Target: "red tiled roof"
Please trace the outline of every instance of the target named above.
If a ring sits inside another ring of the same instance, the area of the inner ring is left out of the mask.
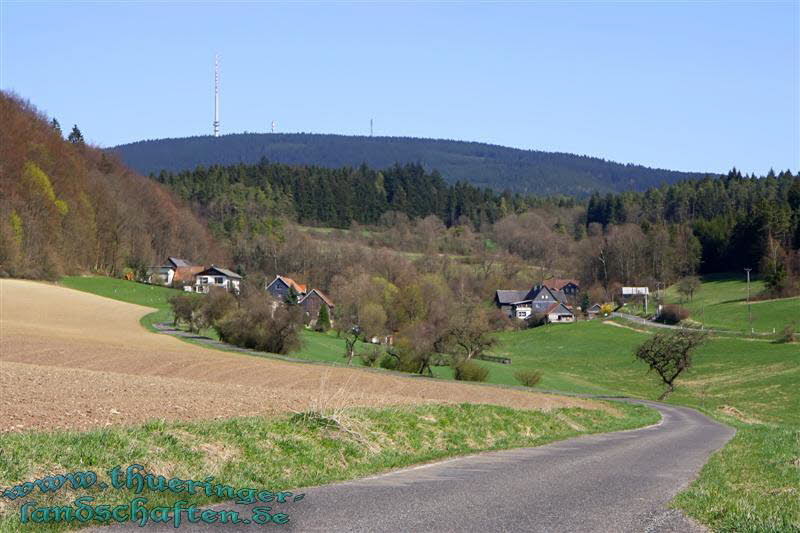
[[[299,284],[292,279],[285,276],[280,276],[276,276],[281,279],[288,285],[294,288],[298,292],[306,294],[307,290],[307,285],[303,284]]]

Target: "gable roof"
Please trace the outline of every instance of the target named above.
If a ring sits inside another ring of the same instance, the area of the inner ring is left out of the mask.
[[[566,295],[561,291],[554,290],[544,285],[536,285],[522,298],[525,300],[533,300],[539,297],[543,290],[544,292],[554,300],[561,302],[566,302]]]
[[[195,266],[190,262],[180,258],[172,257],[168,257],[168,262],[175,266],[176,267],[188,267]]]
[[[545,312],[546,314],[550,314],[556,312],[560,314],[566,314],[573,315],[573,313],[565,306],[561,302],[556,302],[547,308]]]
[[[563,290],[563,288],[571,283],[579,287],[580,285],[578,281],[574,279],[549,278],[543,281],[542,285],[546,286],[551,289],[559,291]]]
[[[329,307],[335,307],[331,299],[321,291],[317,289],[313,289],[297,303],[301,304],[307,299],[315,292]]]
[[[510,305],[521,301],[525,299],[529,291],[521,290],[496,290],[496,301],[501,305]]]
[[[296,282],[292,279],[286,276],[276,275],[275,279],[266,286],[266,290],[276,282],[276,281],[280,280],[284,282],[288,286],[293,288],[299,293],[307,293],[307,284],[300,284]]]
[[[240,275],[230,270],[212,265],[211,267],[210,267],[195,275],[211,275],[215,272],[234,279],[242,279]]]

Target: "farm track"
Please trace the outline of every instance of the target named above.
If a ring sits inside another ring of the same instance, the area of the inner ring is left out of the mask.
[[[299,411],[314,406],[376,406],[435,402],[458,403],[487,403],[517,408],[544,409],[575,407],[610,409],[604,404],[584,399],[362,371],[357,369],[304,365],[206,349],[168,336],[150,333],[140,326],[139,319],[151,309],[52,285],[20,280],[0,280],[0,391],[0,432],[67,429],[82,430],[106,426],[135,424],[156,418],[171,420],[210,419]]]

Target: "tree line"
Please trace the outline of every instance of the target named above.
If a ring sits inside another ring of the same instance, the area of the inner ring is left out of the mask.
[[[413,219],[434,215],[450,226],[467,221],[478,228],[492,223],[512,212],[518,212],[545,203],[566,206],[574,205],[575,200],[564,197],[543,198],[509,193],[499,193],[487,188],[479,188],[464,182],[448,184],[437,171],[428,172],[419,164],[395,165],[380,171],[366,166],[331,168],[273,163],[263,160],[255,165],[240,164],[229,166],[214,165],[176,173],[164,171],[152,176],[157,181],[168,186],[182,198],[198,206],[216,231],[228,236],[239,231],[273,227],[275,217],[290,218],[302,224],[347,228],[353,223],[375,225],[388,212],[402,213]]]

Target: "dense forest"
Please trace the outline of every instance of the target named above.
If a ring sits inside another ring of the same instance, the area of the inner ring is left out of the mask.
[[[641,191],[654,186],[705,177],[700,173],[687,173],[612,162],[598,158],[571,154],[518,149],[481,143],[434,139],[391,137],[371,137],[316,134],[264,134],[244,133],[217,137],[207,136],[141,141],[112,148],[124,162],[144,174],[157,173],[163,170],[176,172],[215,165],[252,164],[266,158],[271,161],[297,165],[316,165],[329,168],[354,167],[365,164],[373,168],[385,168],[396,164],[419,163],[428,173],[436,169],[448,183],[466,182],[475,186],[538,195],[568,194],[583,197],[597,191],[604,192]]]
[[[225,256],[217,246],[206,225],[193,211],[164,187],[127,169],[103,151],[86,145],[79,129],[75,126],[65,139],[58,121],[48,119],[27,102],[4,91],[0,96],[0,114],[4,123],[0,133],[0,275],[54,279],[65,273],[92,271],[118,275],[127,267],[135,268],[158,263],[168,255],[224,260]]]
[[[228,236],[236,232],[269,227],[276,216],[294,220],[302,224],[347,228],[354,222],[367,225],[377,224],[386,212],[400,212],[413,219],[435,215],[449,227],[463,221],[479,227],[492,223],[509,214],[547,203],[568,207],[576,204],[574,199],[563,197],[544,198],[507,193],[500,194],[486,188],[481,189],[466,183],[447,184],[437,171],[426,172],[420,164],[397,165],[383,170],[375,170],[366,166],[334,168],[279,164],[262,161],[254,165],[214,166],[176,173],[163,171],[153,178],[169,187],[184,199],[198,206],[218,233]]]

